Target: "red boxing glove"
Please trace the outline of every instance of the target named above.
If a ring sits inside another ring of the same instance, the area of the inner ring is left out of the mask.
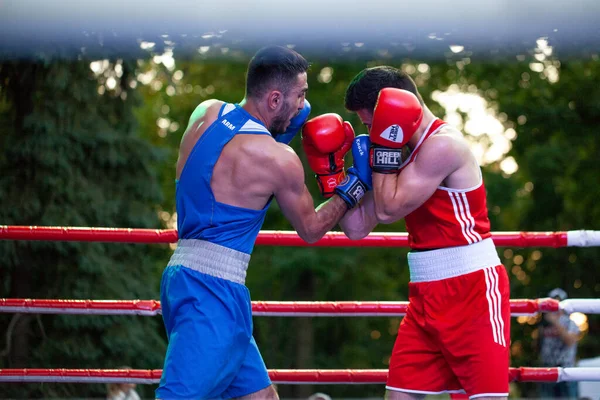
[[[344,158],[346,154],[351,148],[354,138],[354,131],[350,123],[344,120],[338,114],[330,113],[318,116],[307,121],[302,130],[302,144],[311,168],[316,174],[316,178],[322,195],[326,198],[330,197],[334,194],[334,190],[341,181],[345,178],[344,165]]]
[[[401,156],[401,148],[407,143],[417,130],[423,118],[423,109],[417,97],[409,91],[393,88],[385,88],[380,91],[374,111],[370,133],[370,140],[372,144],[370,152],[370,163],[374,172],[383,173],[396,173],[402,163]]]

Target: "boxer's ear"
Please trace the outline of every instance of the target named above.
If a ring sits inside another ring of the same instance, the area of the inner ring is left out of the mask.
[[[281,91],[275,90],[271,90],[267,95],[267,101],[269,109],[273,111],[277,110],[283,103],[284,97]]]

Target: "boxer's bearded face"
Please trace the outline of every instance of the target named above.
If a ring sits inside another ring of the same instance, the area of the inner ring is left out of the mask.
[[[285,132],[285,131],[289,125],[290,121],[298,112],[298,105],[292,101],[291,96],[287,96],[287,98],[283,100],[282,106],[278,113],[274,117],[269,128],[270,132],[273,134],[279,134]]]
[[[282,91],[283,101],[280,109],[276,114],[272,121],[271,125],[269,129],[272,134],[276,135],[280,133],[284,133],[290,124],[290,120],[298,114],[304,106],[305,95],[308,89],[306,72],[298,74],[296,81],[288,90]]]

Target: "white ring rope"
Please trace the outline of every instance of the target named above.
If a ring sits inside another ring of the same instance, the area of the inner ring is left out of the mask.
[[[567,231],[567,246],[583,247],[587,247],[600,246],[600,231],[584,230],[579,230],[575,231]]]

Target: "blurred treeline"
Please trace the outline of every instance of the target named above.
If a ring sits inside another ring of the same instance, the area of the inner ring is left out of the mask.
[[[66,59],[4,60],[0,63],[0,224],[156,228],[174,227],[174,169],[179,141],[196,104],[213,97],[236,103],[243,98],[246,66],[251,53],[234,52],[216,58],[210,51],[194,57],[151,53],[145,59]],[[502,171],[500,159],[483,166],[493,231],[555,231],[600,228],[600,135],[600,66],[595,58],[580,60],[536,57],[534,52],[509,61],[473,60],[459,54],[432,60],[343,60],[306,56],[313,63],[309,74],[309,95],[314,115],[335,111],[354,124],[357,134],[366,133],[357,117],[343,110],[343,95],[349,80],[364,67],[386,63],[406,69],[418,83],[425,100],[437,115],[444,118],[446,110],[432,99],[432,92],[453,89],[481,96],[506,129],[514,128],[512,147],[506,156],[515,158],[519,170],[510,175]],[[0,297],[15,298],[131,299],[159,299],[159,278],[172,250],[168,245],[106,244],[2,241],[0,245]],[[117,368],[125,365],[141,369],[161,369],[166,342],[160,317],[0,314],[0,368]],[[255,247],[247,282],[254,300],[407,300],[407,249]],[[400,318],[310,318],[256,317],[254,333],[269,369],[320,368],[386,369]],[[600,297],[600,251],[596,248],[499,248],[499,253],[509,273],[513,298],[543,298],[551,288],[561,286],[574,298]],[[106,389],[99,384],[2,384],[0,398],[103,397]],[[537,318],[512,319],[512,366],[537,366]],[[306,397],[317,389],[338,397],[381,397],[385,388],[379,385],[279,386],[281,397]],[[589,315],[588,331],[580,345],[579,356],[586,359],[600,354],[599,319]],[[292,229],[274,202],[263,229]],[[307,182],[317,205],[321,200],[311,173],[306,169]],[[519,384],[514,391],[523,396],[536,394],[534,385]],[[137,386],[143,397],[152,398],[155,385]],[[378,227],[377,231],[404,231],[401,223]],[[469,137],[485,147],[490,145],[487,134]],[[470,117],[459,110],[459,129]],[[298,138],[291,144],[304,159]]]

